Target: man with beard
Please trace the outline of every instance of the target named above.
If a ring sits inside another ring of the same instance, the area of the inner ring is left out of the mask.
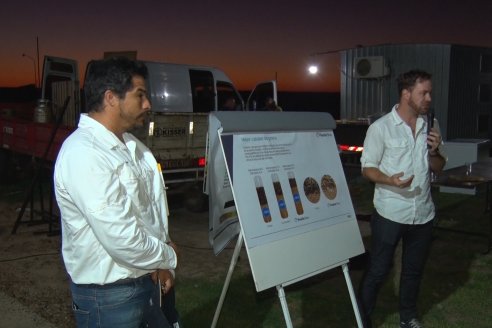
[[[378,292],[391,268],[396,246],[402,239],[402,265],[399,298],[400,327],[418,328],[422,326],[418,319],[416,306],[419,288],[424,267],[431,241],[433,221],[435,209],[430,192],[430,171],[441,172],[446,160],[439,149],[442,142],[437,121],[429,122],[427,116],[430,107],[432,86],[430,74],[419,70],[413,70],[398,76],[398,88],[400,99],[390,112],[371,124],[367,132],[361,162],[363,176],[375,183],[374,204],[375,209],[371,221],[371,246],[370,261],[360,285],[359,304],[365,327],[371,327],[370,316],[374,309]]]
[[[150,150],[128,131],[134,128],[143,126],[150,107],[145,81],[147,70],[144,64],[121,57],[90,62],[85,82],[85,91],[88,114],[82,114],[77,130],[65,140],[56,161],[54,177],[56,198],[61,212],[62,244],[63,259],[71,280],[72,306],[78,327],[115,327],[136,328],[143,327],[162,313],[157,302],[151,300],[156,291],[159,280],[165,293],[173,286],[173,276],[171,272],[177,265],[176,247],[168,237],[167,206],[163,179],[157,163]]]

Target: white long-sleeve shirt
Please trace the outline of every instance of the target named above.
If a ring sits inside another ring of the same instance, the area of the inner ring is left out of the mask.
[[[380,215],[395,222],[406,224],[422,224],[432,220],[435,214],[435,209],[430,192],[430,183],[429,164],[427,144],[427,122],[421,115],[417,118],[415,136],[414,138],[411,129],[400,117],[397,112],[397,105],[395,105],[391,112],[382,117],[369,126],[364,143],[364,148],[361,158],[362,168],[369,167],[377,168],[388,177],[403,171],[404,175],[401,179],[405,179],[414,174],[414,179],[409,187],[401,189],[397,187],[376,183],[374,197],[374,207]],[[435,127],[439,129],[437,121]]]
[[[175,251],[166,243],[168,239],[167,203],[162,175],[150,150],[131,134],[127,133],[123,135],[124,143],[97,121],[83,114],[80,119],[78,129],[64,141],[56,162],[54,177],[56,198],[61,212],[62,250],[65,266],[73,282],[79,284],[105,284],[128,278],[136,278],[157,269],[175,269],[177,262]]]

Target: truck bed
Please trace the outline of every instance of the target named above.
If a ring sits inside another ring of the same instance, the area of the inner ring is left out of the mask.
[[[0,144],[2,148],[9,150],[13,152],[31,156],[41,158],[46,154],[46,160],[50,161],[54,161],[64,140],[71,134],[74,129],[73,127],[61,126],[57,130],[52,142],[50,145],[50,140],[56,124],[48,123],[38,123],[18,118],[0,118]]]

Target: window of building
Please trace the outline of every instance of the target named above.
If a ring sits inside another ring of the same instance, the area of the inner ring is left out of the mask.
[[[492,84],[488,84],[484,83],[479,85],[479,102],[482,103],[491,103],[492,101]]]
[[[486,114],[480,114],[478,117],[478,134],[481,135],[486,135],[488,131],[489,127],[489,121],[490,115]]]
[[[481,57],[480,73],[492,73],[492,54],[482,54]]]

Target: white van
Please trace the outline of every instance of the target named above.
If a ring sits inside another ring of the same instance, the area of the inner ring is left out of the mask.
[[[239,111],[252,109],[266,102],[269,96],[276,101],[277,94],[275,81],[267,81],[258,85],[248,99],[246,107],[239,92],[225,73],[218,68],[210,67],[144,61],[148,69],[149,74],[147,86],[152,106],[149,124],[146,131],[140,131],[135,133],[152,151],[162,168],[166,184],[169,188],[168,192],[186,192],[185,205],[188,209],[197,211],[206,207],[208,203],[202,189],[203,174],[205,163],[206,136],[208,128],[208,112],[220,110]]]
[[[132,132],[149,147],[160,164],[169,193],[178,192],[187,194],[184,198],[186,208],[196,211],[206,208],[208,201],[202,191],[202,184],[205,164],[206,135],[208,130],[208,112],[220,110],[240,111],[245,110],[255,110],[259,106],[264,106],[268,98],[277,99],[276,81],[267,81],[258,85],[248,99],[246,106],[239,92],[225,73],[218,68],[212,67],[145,61],[148,70],[147,87],[152,107],[147,126]],[[75,128],[77,125],[79,113],[85,111],[79,100],[79,87],[77,61],[51,56],[46,56],[44,61],[42,98],[51,100],[54,108],[60,109],[68,95],[71,97],[70,105],[63,118],[63,125]]]

